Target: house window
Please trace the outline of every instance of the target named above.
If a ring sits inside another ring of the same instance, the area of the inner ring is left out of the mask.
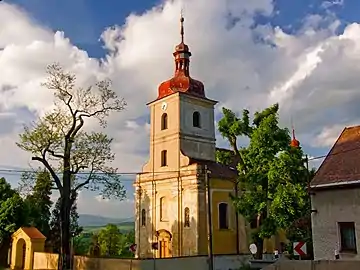
[[[184,227],[190,227],[190,210],[187,206],[184,210]]]
[[[166,199],[165,197],[161,197],[160,200],[160,221],[167,221],[167,210]]]
[[[162,167],[167,166],[167,150],[163,150],[161,153],[161,165]]]
[[[355,226],[354,222],[339,222],[340,240],[340,246],[341,244],[340,251],[343,252],[352,252],[356,253],[357,252],[356,243]]]
[[[141,225],[144,226],[146,225],[146,213],[145,209],[142,209],[141,214]]]
[[[168,127],[168,115],[165,113],[163,113],[161,119],[161,130],[166,130]]]
[[[229,228],[228,215],[228,204],[226,203],[220,203],[218,207],[219,217],[219,229],[227,229]]]
[[[200,113],[196,111],[193,113],[193,127],[201,128],[200,127]]]

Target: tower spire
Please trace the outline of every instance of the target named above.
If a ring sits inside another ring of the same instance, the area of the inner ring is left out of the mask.
[[[293,148],[294,147],[298,148],[300,146],[300,142],[296,139],[295,133],[295,129],[291,118],[292,134],[292,139],[290,144]]]
[[[180,21],[180,25],[181,43],[175,47],[175,51],[173,54],[175,58],[175,74],[179,74],[180,73],[184,75],[185,76],[189,76],[189,67],[191,52],[190,53],[189,48],[184,42],[184,21],[183,12],[181,11]]]
[[[181,39],[181,43],[184,43],[184,20],[183,13],[183,9],[181,9],[180,20],[180,24],[181,30],[180,28]]]
[[[190,61],[191,53],[189,49],[189,46],[185,44],[184,39],[184,22],[183,9],[181,9],[180,18],[180,28],[181,42],[176,46],[173,54],[175,62],[175,69],[174,76],[170,79],[164,82],[159,86],[159,90],[158,99],[176,92],[181,92],[186,93],[202,98],[206,98],[205,95],[204,86],[202,82],[194,79],[190,77],[190,71],[189,73],[190,65]]]

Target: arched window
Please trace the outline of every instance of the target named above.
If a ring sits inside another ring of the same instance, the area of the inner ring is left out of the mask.
[[[167,221],[167,212],[166,197],[161,197],[160,200],[160,221]]]
[[[228,214],[228,204],[226,203],[220,203],[218,207],[219,221],[219,229],[227,229],[229,228],[229,224],[228,219],[229,219]]]
[[[141,214],[141,225],[144,226],[146,225],[146,213],[145,209],[142,209]]]
[[[187,206],[184,210],[184,227],[190,227],[190,210]]]
[[[168,115],[165,113],[163,113],[161,119],[161,130],[166,130],[168,127]]]
[[[200,119],[201,121],[200,117],[200,113],[197,111],[196,110],[193,114],[193,127],[201,128],[199,127],[201,126]]]
[[[167,166],[167,150],[163,150],[162,152],[161,150],[161,165],[162,167]]]

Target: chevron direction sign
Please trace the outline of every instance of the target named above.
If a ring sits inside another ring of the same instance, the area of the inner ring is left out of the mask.
[[[295,242],[294,241],[293,246],[294,255],[296,255],[301,257],[306,255],[307,254],[306,243],[307,242]]]

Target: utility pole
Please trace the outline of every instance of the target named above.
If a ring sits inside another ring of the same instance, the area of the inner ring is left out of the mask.
[[[209,270],[213,270],[214,268],[213,254],[212,227],[212,222],[211,207],[212,203],[210,185],[209,180],[209,176],[210,170],[209,172],[206,164],[205,167],[205,179],[207,194],[207,206],[208,232],[208,256],[209,264],[208,262]]]

